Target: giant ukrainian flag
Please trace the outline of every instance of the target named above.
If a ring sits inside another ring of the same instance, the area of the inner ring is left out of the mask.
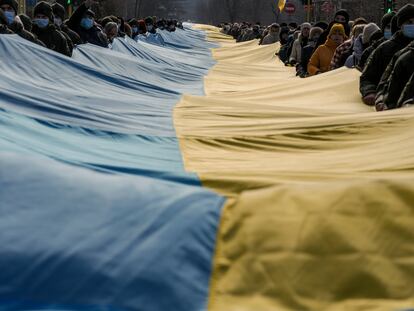
[[[414,111],[410,109],[378,113],[361,103],[358,92],[358,71],[342,69],[307,79],[297,79],[291,68],[284,67],[274,56],[277,46],[258,46],[255,41],[238,44],[212,27],[200,26],[172,34],[163,32],[164,46],[118,38],[110,51],[89,45],[78,46],[72,60],[14,36],[0,36],[0,310],[98,310],[177,311],[358,310],[402,310],[414,307],[414,141],[413,137]]]

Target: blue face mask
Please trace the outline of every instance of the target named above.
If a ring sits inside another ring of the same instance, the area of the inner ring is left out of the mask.
[[[83,18],[82,19],[80,24],[82,28],[87,29],[87,30],[92,28],[94,24],[94,20],[90,18],[85,18],[87,17]]]
[[[408,37],[409,38],[414,39],[414,24],[407,24],[409,25],[404,25],[402,28],[402,29],[404,36]]]
[[[6,17],[8,25],[12,24],[14,20],[15,16],[15,15],[14,11],[4,11],[4,13]]]
[[[384,34],[384,38],[388,40],[392,37],[392,33],[390,29],[385,29]]]
[[[138,27],[132,27],[132,31],[134,34],[138,33]]]
[[[41,28],[46,28],[49,24],[49,20],[47,17],[46,19],[40,18],[36,18],[38,19],[34,19],[33,22],[36,25],[40,28],[43,29]]]

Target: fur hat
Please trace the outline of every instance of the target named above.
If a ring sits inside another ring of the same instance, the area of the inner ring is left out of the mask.
[[[304,22],[306,23],[301,24],[300,29],[301,27],[301,31],[302,30],[306,28],[311,29],[312,27],[310,23]]]
[[[311,38],[317,34],[318,33],[320,34],[318,35],[322,34],[324,30],[322,28],[318,27],[312,27],[310,31],[309,39],[310,38]]]
[[[0,0],[0,6],[5,5],[10,5],[14,10],[16,15],[17,15],[18,9],[18,2],[15,0]]]
[[[370,23],[366,25],[365,24],[362,35],[362,43],[364,44],[368,44],[370,41],[373,34],[382,30],[374,23]]]
[[[50,4],[44,1],[40,1],[42,2],[37,3],[34,9],[33,17],[39,14],[41,14],[46,16],[50,19],[49,20],[53,22],[53,13],[52,8]]]
[[[414,17],[414,5],[412,4],[407,4],[400,9],[397,14],[398,18],[398,24],[397,22],[398,27],[401,27],[403,23],[410,19]]]

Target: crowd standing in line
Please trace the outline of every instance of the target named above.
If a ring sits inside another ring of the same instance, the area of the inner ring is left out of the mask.
[[[298,76],[303,78],[320,74],[343,67],[356,68],[362,72],[360,79],[360,91],[364,104],[375,106],[378,111],[398,108],[414,103],[414,4],[407,4],[398,11],[385,14],[379,26],[362,18],[351,20],[346,10],[337,10],[331,22],[304,23],[300,25],[294,23],[272,24],[265,28],[259,23],[251,24],[246,22],[220,25],[223,32],[231,36],[238,42],[257,40],[262,46],[280,42],[280,48],[277,53],[281,61],[287,66],[294,66]],[[35,5],[32,19],[23,14],[18,15],[18,2],[14,0],[0,0],[0,34],[15,34],[27,40],[71,57],[75,45],[89,43],[106,48],[110,47],[116,37],[129,37],[136,40],[165,44],[157,29],[173,32],[178,28],[183,28],[182,24],[175,20],[159,20],[155,17],[148,17],[144,19],[132,19],[126,22],[122,17],[110,16],[97,20],[95,14],[91,9],[96,0],[86,0],[69,18],[65,20],[65,9],[59,3],[52,4],[42,1]]]
[[[259,39],[259,44],[264,45],[280,42],[280,48],[277,53],[281,61],[287,66],[295,66],[297,75],[303,78],[320,74],[343,67],[354,68],[361,71],[360,84],[360,92],[364,103],[375,107],[377,111],[381,111],[403,107],[414,103],[414,4],[407,4],[396,12],[391,12],[384,15],[380,26],[361,17],[351,21],[348,12],[344,10],[340,10],[335,13],[334,18],[331,22],[304,23],[298,26],[294,23],[273,24],[264,28],[260,23],[252,24],[246,22],[233,24],[227,23],[220,25],[222,32],[231,36],[238,42]]]
[[[24,14],[18,15],[18,4],[17,0],[0,0],[0,34],[16,34],[25,39],[38,44],[65,55],[71,56],[75,46],[82,44],[88,43],[107,48],[110,47],[115,37],[129,37],[136,40],[152,41],[163,44],[164,42],[157,29],[173,32],[178,28],[183,29],[183,24],[175,20],[167,20],[163,19],[159,20],[155,17],[148,17],[144,19],[132,19],[126,22],[122,17],[110,16],[105,17],[97,21],[95,13],[91,9],[92,5],[98,2],[95,0],[87,0],[80,5],[68,19],[65,19],[65,10],[63,6],[57,3],[52,5],[47,2],[43,1],[38,2],[34,8],[33,19]]]

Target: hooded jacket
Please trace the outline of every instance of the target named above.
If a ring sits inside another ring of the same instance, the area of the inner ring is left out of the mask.
[[[414,72],[406,85],[401,95],[398,103],[398,107],[401,107],[407,104],[414,104]]]
[[[80,37],[82,43],[89,43],[100,46],[104,47],[108,47],[108,43],[106,39],[102,36],[101,31],[96,25],[93,26],[89,29],[85,29],[80,25],[81,21],[84,16],[89,10],[84,3],[78,7],[72,15],[66,24],[69,28],[77,33]]]
[[[332,39],[328,38],[325,44],[318,47],[312,56],[309,62],[308,67],[308,72],[310,76],[315,75],[319,73],[323,73],[330,70],[331,61],[335,52],[335,51],[338,46]]]
[[[391,39],[383,43],[373,52],[369,58],[360,78],[360,92],[363,98],[364,97],[370,94],[377,94],[377,88],[382,76],[391,60],[394,54],[406,47],[411,41],[411,39],[404,36],[402,32],[398,31]]]
[[[399,107],[399,100],[404,88],[414,71],[414,42],[394,55],[382,77],[377,90],[376,106],[378,110],[390,109],[394,109]]]
[[[37,37],[40,41],[44,43],[46,47],[59,53],[69,56],[72,56],[66,39],[64,35],[59,31],[57,29],[54,24],[49,24],[46,28],[42,29],[37,26],[38,25],[33,25],[32,31]]]

